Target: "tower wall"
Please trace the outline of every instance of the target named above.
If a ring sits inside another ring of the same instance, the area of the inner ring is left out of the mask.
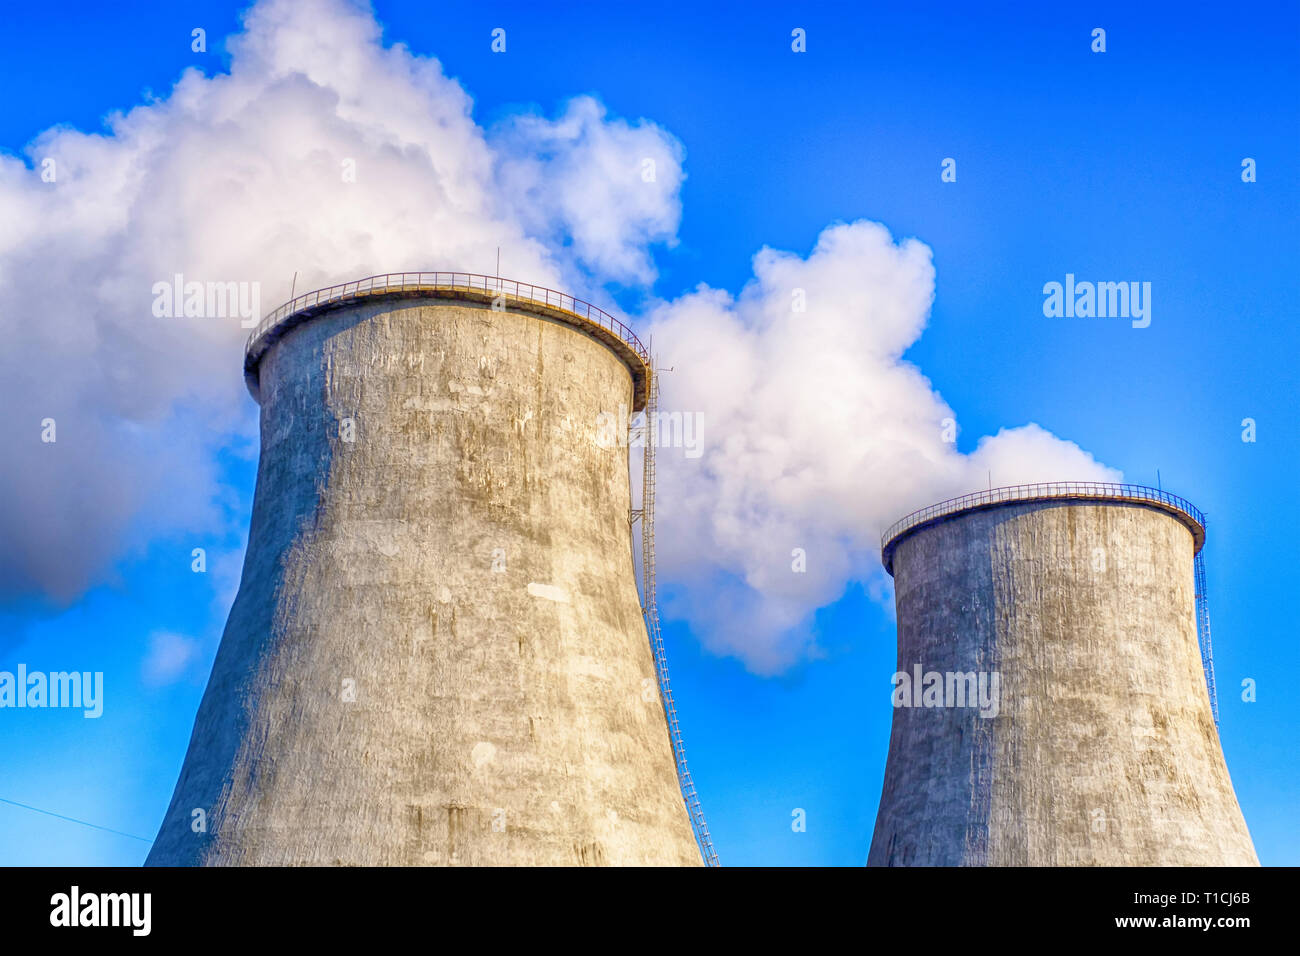
[[[998,672],[1001,688],[997,716],[985,717],[971,707],[895,707],[882,795],[868,865],[1254,865],[1258,862],[1226,769],[1202,671],[1194,617],[1193,536],[1185,523],[1161,508],[1118,502],[1035,501],[960,512],[891,542],[898,625],[898,672]]]
[[[294,326],[264,352],[253,371],[261,406],[261,456],[244,572],[170,807],[148,862],[163,865],[700,864],[700,858],[681,796],[655,678],[635,584],[631,546],[627,447],[603,440],[601,416],[636,406],[626,358],[579,328],[513,305],[496,312],[483,303],[426,297],[344,303]],[[206,813],[206,832],[193,832],[194,809]]]

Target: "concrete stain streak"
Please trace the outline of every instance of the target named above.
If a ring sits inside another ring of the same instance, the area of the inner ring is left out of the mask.
[[[568,604],[570,600],[568,592],[564,588],[557,586],[530,582],[526,588],[530,595],[554,602]]]

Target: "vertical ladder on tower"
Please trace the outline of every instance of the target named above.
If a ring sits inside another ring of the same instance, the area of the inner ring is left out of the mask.
[[[650,366],[647,370],[647,397],[641,434],[644,443],[643,466],[642,507],[631,516],[642,518],[642,545],[643,615],[653,655],[662,703],[671,740],[680,788],[697,843],[706,866],[720,866],[686,758],[685,749],[672,692],[657,607],[654,518],[655,476],[655,447],[657,443],[657,420],[659,389],[657,373]]]
[[[1205,570],[1204,551],[1196,553],[1194,561],[1196,619],[1198,640],[1209,697],[1216,728],[1220,725],[1215,682]]]

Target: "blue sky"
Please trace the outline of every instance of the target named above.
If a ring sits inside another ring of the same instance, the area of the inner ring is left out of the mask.
[[[593,94],[614,116],[651,119],[684,147],[678,241],[650,246],[658,276],[650,290],[609,282],[608,291],[634,316],[650,297],[673,300],[701,283],[738,292],[753,273],[751,257],[763,245],[807,255],[828,224],[865,218],[884,223],[896,238],[917,237],[934,251],[935,299],[926,331],[906,353],[961,418],[960,451],[1003,427],[1035,422],[1135,480],[1184,494],[1209,516],[1208,563],[1224,754],[1262,863],[1300,865],[1297,655],[1293,606],[1300,441],[1294,416],[1300,336],[1295,321],[1300,224],[1300,16],[1294,3],[1250,6],[1090,4],[1075,11],[1018,3],[976,13],[938,4],[869,9],[847,5],[575,5],[561,12],[529,4],[377,2],[386,37],[440,61],[474,98],[473,119],[486,127],[525,108],[551,115],[572,95]],[[153,529],[114,563],[113,577],[65,603],[21,593],[0,607],[0,668],[104,670],[109,704],[98,721],[71,711],[4,711],[0,742],[0,796],[151,839],[171,794],[225,614],[226,580],[189,573],[190,547],[237,551],[252,501],[256,410],[250,399],[238,414],[243,436],[219,457],[213,494],[229,519],[222,534],[201,540]],[[866,858],[887,752],[894,650],[891,613],[853,582],[814,618],[821,654],[768,677],[704,649],[690,621],[670,621],[665,635],[690,762],[723,864],[861,865]],[[42,10],[16,7],[0,40],[0,87],[14,91],[0,117],[0,150],[13,154],[55,124],[96,132],[106,114],[167,93],[185,68],[227,70],[220,38],[237,30],[242,4],[66,5],[56,30]],[[0,863],[129,864],[141,862],[149,844],[0,804]],[[1065,276],[1151,281],[1155,292],[1152,326],[1044,319],[1041,286]],[[184,636],[193,658],[172,680],[148,680],[143,665],[160,633]],[[492,55],[488,32],[508,28],[509,54]],[[191,27],[207,29],[210,53],[190,52]],[[790,52],[791,28],[807,30],[808,53]],[[957,183],[940,183],[942,158],[957,159]],[[1090,30],[1107,29],[1107,52],[1090,52]],[[1258,182],[1241,182],[1242,158],[1257,161]],[[1240,701],[1242,679],[1258,682],[1257,702]],[[807,811],[807,832],[791,832],[792,809]],[[1257,421],[1257,442],[1241,441],[1243,418]],[[4,467],[26,467],[21,450]]]

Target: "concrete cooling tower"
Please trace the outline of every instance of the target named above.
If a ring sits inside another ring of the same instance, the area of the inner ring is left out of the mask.
[[[936,505],[901,520],[882,539],[882,561],[895,580],[898,638],[892,729],[882,795],[867,864],[886,866],[928,865],[1023,866],[1081,865],[1132,866],[1259,865],[1222,754],[1198,638],[1193,563],[1204,541],[1205,519],[1188,502],[1152,488],[1078,483],[999,488]]]
[[[428,273],[376,277],[299,297],[266,318],[249,339],[244,373],[261,410],[261,451],[247,552],[240,583],[170,806],[147,862],[156,865],[699,865],[702,860],[682,792],[636,585],[631,532],[628,445],[609,428],[646,404],[651,378],[648,354],[627,328],[592,306],[544,289],[489,277]]]

